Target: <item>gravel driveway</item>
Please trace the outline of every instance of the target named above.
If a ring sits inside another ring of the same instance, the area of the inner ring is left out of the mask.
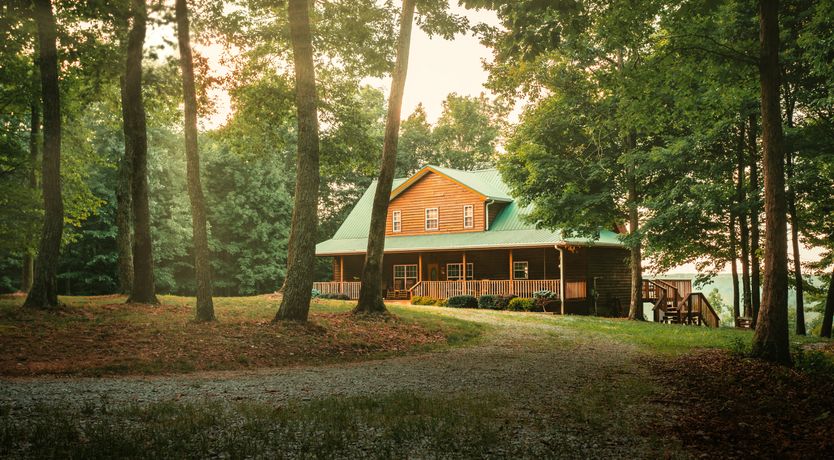
[[[559,457],[653,457],[659,454],[656,443],[646,431],[651,422],[666,417],[664,406],[654,403],[653,381],[640,361],[645,355],[632,346],[612,341],[590,340],[559,324],[561,318],[542,315],[534,320],[532,314],[423,307],[410,307],[486,324],[488,328],[478,343],[442,351],[368,362],[260,370],[249,372],[218,372],[156,377],[72,378],[47,378],[0,380],[0,402],[13,411],[39,404],[78,405],[125,401],[146,402],[172,400],[203,400],[207,398],[277,402],[313,399],[326,396],[383,394],[394,391],[411,391],[423,394],[454,394],[459,392],[497,394],[510,401],[510,413],[519,442],[550,443]],[[643,389],[632,401],[630,396],[632,387]]]

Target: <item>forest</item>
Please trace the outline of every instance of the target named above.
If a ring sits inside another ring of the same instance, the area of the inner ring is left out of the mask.
[[[0,14],[0,456],[12,458],[157,458],[366,457],[557,458],[823,457],[834,448],[834,347],[834,0],[551,0],[3,0]],[[537,228],[597,241],[615,228],[630,300],[620,318],[566,314],[561,287],[562,314],[410,304],[383,298],[386,222],[393,183],[429,165],[499,174]],[[473,36],[491,56],[481,62],[487,80],[445,95],[435,117],[427,101],[404,109],[404,98],[417,84],[408,71],[421,35],[452,48]],[[701,284],[730,277],[727,299],[714,290],[708,298],[722,311],[722,328],[647,321],[643,281],[685,266],[693,267]],[[366,191],[373,196],[357,301],[323,297],[313,282],[332,279],[336,264],[316,254],[316,244],[331,238]]]

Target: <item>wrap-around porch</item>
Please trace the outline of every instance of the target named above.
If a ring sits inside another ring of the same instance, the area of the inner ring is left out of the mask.
[[[560,268],[560,260],[566,256],[553,247],[526,248],[462,251],[420,252],[385,254],[383,261],[383,294],[388,299],[407,299],[413,296],[428,296],[436,298],[446,298],[457,295],[515,295],[521,297],[532,297],[535,291],[550,290],[560,297],[563,290],[565,300],[585,299],[589,296],[584,272],[565,277],[565,284],[559,283],[564,274]],[[314,288],[323,293],[338,293],[345,294],[352,299],[358,298],[362,265],[364,261],[364,255],[342,255],[333,257],[333,281],[315,283]],[[567,257],[575,257],[574,253]]]

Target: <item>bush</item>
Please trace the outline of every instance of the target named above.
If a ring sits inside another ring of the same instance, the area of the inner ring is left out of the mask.
[[[346,300],[350,300],[349,296],[347,294],[339,293],[319,293],[318,298],[323,299]]]
[[[496,309],[497,302],[497,296],[493,295],[481,295],[478,299],[478,307],[484,309]]]
[[[542,291],[537,291],[533,293],[533,299],[537,300],[540,299],[550,300],[554,300],[558,299],[558,294],[552,291],[548,290],[540,290]]]
[[[531,311],[535,311],[539,312],[544,311],[555,311],[553,308],[559,306],[558,301],[558,293],[548,290],[541,290],[533,293],[533,299],[534,307]]]
[[[455,308],[478,308],[478,300],[474,296],[466,295],[460,295],[458,296],[454,296],[447,299],[447,306]]]
[[[311,297],[314,298],[320,297],[321,296],[321,292],[320,291],[316,289],[312,289],[311,293]]]
[[[410,303],[413,305],[439,305],[440,300],[429,296],[412,296]]]
[[[793,356],[795,368],[807,374],[824,377],[834,377],[834,360],[825,353],[815,350],[806,350],[801,347],[795,347],[793,351]]]
[[[511,294],[509,295],[502,295],[496,296],[495,303],[495,309],[501,310],[505,310],[509,308],[509,304],[511,300],[517,298],[517,296]]]
[[[508,302],[508,309],[514,311],[531,311],[534,307],[534,303],[533,299],[529,298],[525,298],[515,297]]]

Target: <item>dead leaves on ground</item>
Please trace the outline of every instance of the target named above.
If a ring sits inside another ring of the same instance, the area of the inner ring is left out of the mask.
[[[683,357],[652,361],[651,367],[654,374],[659,377],[665,389],[662,401],[673,406],[676,419],[671,424],[672,433],[695,454],[713,458],[822,458],[834,452],[834,379],[810,376],[799,371],[748,358],[736,357],[725,351],[699,351]]]

